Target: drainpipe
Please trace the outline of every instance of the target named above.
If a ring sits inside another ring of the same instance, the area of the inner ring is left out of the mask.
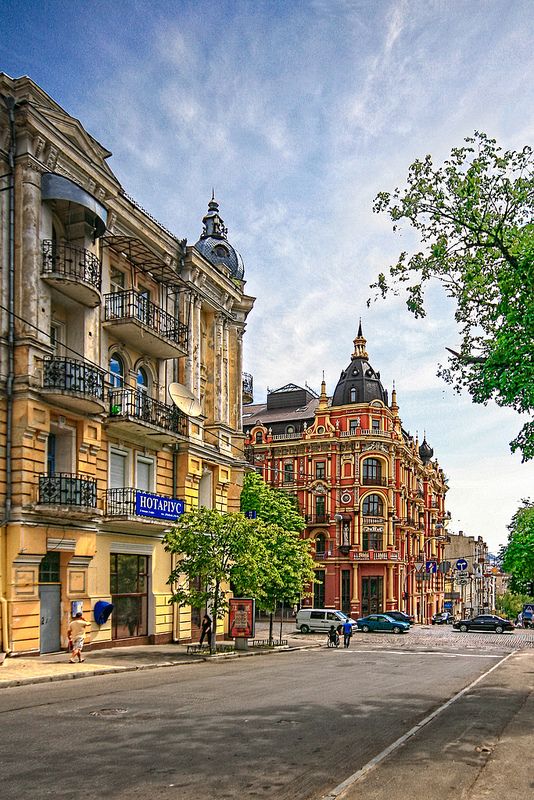
[[[174,644],[180,641],[179,630],[179,608],[177,603],[172,603],[172,607],[173,611],[172,616],[172,638]],[[177,447],[175,446],[172,452],[172,470],[173,492],[173,498],[176,498],[177,490]],[[177,555],[171,552],[171,570],[174,570],[177,562]]]
[[[15,164],[16,146],[15,117],[14,113],[16,102],[14,97],[8,96],[1,96],[7,110],[10,130],[10,143],[8,153],[9,184],[8,191],[9,218],[8,223],[9,230],[8,235],[8,370],[6,386],[6,493],[4,518],[1,522],[1,526],[5,531],[5,542],[0,555],[0,604],[2,608],[2,648],[6,655],[10,653],[8,630],[8,609],[5,594],[7,583],[4,575],[7,568],[7,525],[11,517],[12,491],[12,436],[15,332],[14,327],[14,238],[15,204]]]

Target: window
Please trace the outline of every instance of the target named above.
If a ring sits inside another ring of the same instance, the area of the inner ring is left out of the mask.
[[[350,425],[349,430],[351,434],[356,434],[356,430],[360,427],[360,422],[357,418],[356,420],[350,420]]]
[[[326,466],[325,462],[316,462],[315,467],[315,475],[316,479],[325,479],[326,475]]]
[[[364,529],[363,534],[363,539],[362,546],[364,551],[371,550],[383,550],[383,531],[369,531]]]
[[[114,606],[112,618],[112,631],[113,639],[120,639],[148,635],[148,556],[132,554],[111,554],[110,556],[110,577],[112,602]]]
[[[350,403],[354,403],[358,401],[358,393],[356,388],[352,387],[350,390]]]
[[[310,619],[317,620],[324,620],[325,618],[325,614],[324,612],[316,611],[311,611],[310,615]]]
[[[110,458],[109,481],[109,488],[123,488],[128,486],[129,482],[127,476],[127,463],[128,453],[117,451],[110,451]]]
[[[137,378],[136,411],[136,415],[143,419],[150,421],[150,405],[148,400],[149,388],[149,381],[147,372],[144,368],[140,367],[137,373]]]
[[[325,602],[325,570],[315,570],[315,581],[313,587],[313,591],[314,595],[313,600],[315,608],[324,608]],[[324,620],[324,611],[320,618]]]
[[[56,470],[56,436],[54,433],[50,433],[48,437],[47,448],[47,474],[51,476],[55,474]]]
[[[154,321],[151,313],[152,305],[150,301],[150,290],[142,288],[139,292],[138,299],[137,315],[139,320],[145,324],[152,325]]]
[[[124,384],[124,364],[120,356],[114,353],[111,358],[109,363],[110,381],[112,388],[121,388]]]
[[[375,432],[379,432],[380,430],[380,420],[378,419],[373,418],[372,421],[372,431]]]
[[[154,464],[153,460],[142,456],[138,456],[136,464],[136,488],[148,492],[152,492],[154,487]]]
[[[367,458],[363,463],[363,485],[382,485],[382,464],[380,460],[375,458]]]
[[[41,561],[39,567],[39,583],[60,583],[60,554],[58,550],[54,552],[48,552]]]
[[[341,610],[348,615],[350,615],[351,609],[351,570],[344,570],[341,571]]]
[[[292,463],[285,463],[283,469],[284,479],[283,477],[284,483],[292,483],[294,480],[294,467]]]
[[[258,443],[262,443],[263,441],[263,435],[261,431],[257,431],[255,435],[255,442]]]
[[[317,495],[315,499],[315,511],[317,522],[321,522],[325,521],[325,495]]]
[[[139,367],[137,374],[137,388],[142,391],[147,392],[149,387],[149,382],[148,375],[146,371],[143,367]]]
[[[383,516],[383,503],[382,499],[379,495],[375,494],[371,494],[366,496],[363,502],[362,507],[362,512],[364,516]]]
[[[110,288],[112,293],[120,292],[124,290],[125,286],[125,274],[118,269],[112,268],[110,275]]]
[[[64,427],[57,427],[49,433],[47,445],[47,475],[53,475],[61,473],[71,474],[75,472],[74,465],[75,461],[74,450],[75,433],[72,429]]]
[[[324,534],[318,534],[315,539],[315,549],[317,555],[324,555],[326,548],[326,538]]]

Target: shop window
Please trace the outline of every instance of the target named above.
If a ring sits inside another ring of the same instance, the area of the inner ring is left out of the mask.
[[[148,556],[132,554],[112,554],[110,556],[110,578],[112,602],[114,606],[112,617],[112,633],[113,639],[121,639],[139,636],[146,636],[148,632],[148,570],[149,560]]]

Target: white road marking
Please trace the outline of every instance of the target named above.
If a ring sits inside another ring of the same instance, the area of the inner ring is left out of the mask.
[[[400,737],[361,768],[346,779],[327,794],[323,796],[322,800],[339,800],[344,793],[394,751],[400,747],[410,738],[415,735],[425,726],[441,713],[465,694],[513,655],[517,651],[513,651],[509,653],[498,662],[443,704],[428,715],[419,723],[413,727],[405,734]]]
[[[418,656],[436,656],[452,658],[491,658],[493,659],[500,658],[505,654],[501,653],[488,654],[476,653],[452,653],[445,651],[412,651],[396,650],[378,649],[374,650],[370,649],[365,649],[351,650],[346,648],[338,651],[347,654],[358,654],[363,653],[399,655]]]

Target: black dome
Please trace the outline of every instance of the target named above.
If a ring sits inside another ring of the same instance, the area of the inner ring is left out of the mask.
[[[426,440],[426,435],[423,442],[419,448],[419,454],[422,461],[425,464],[429,463],[434,453],[433,449],[429,445]]]
[[[354,341],[355,349],[350,364],[341,374],[333,395],[331,406],[338,406],[357,403],[367,404],[375,400],[379,400],[388,406],[388,399],[387,392],[383,387],[380,380],[380,373],[375,371],[368,361],[368,355],[365,349],[366,341],[362,334],[361,323],[356,337]]]
[[[208,211],[203,220],[204,228],[199,240],[195,245],[195,249],[201,253],[215,267],[225,266],[233,277],[243,281],[244,275],[244,265],[241,256],[227,240],[227,230],[219,213],[219,205],[213,197],[208,206]]]

